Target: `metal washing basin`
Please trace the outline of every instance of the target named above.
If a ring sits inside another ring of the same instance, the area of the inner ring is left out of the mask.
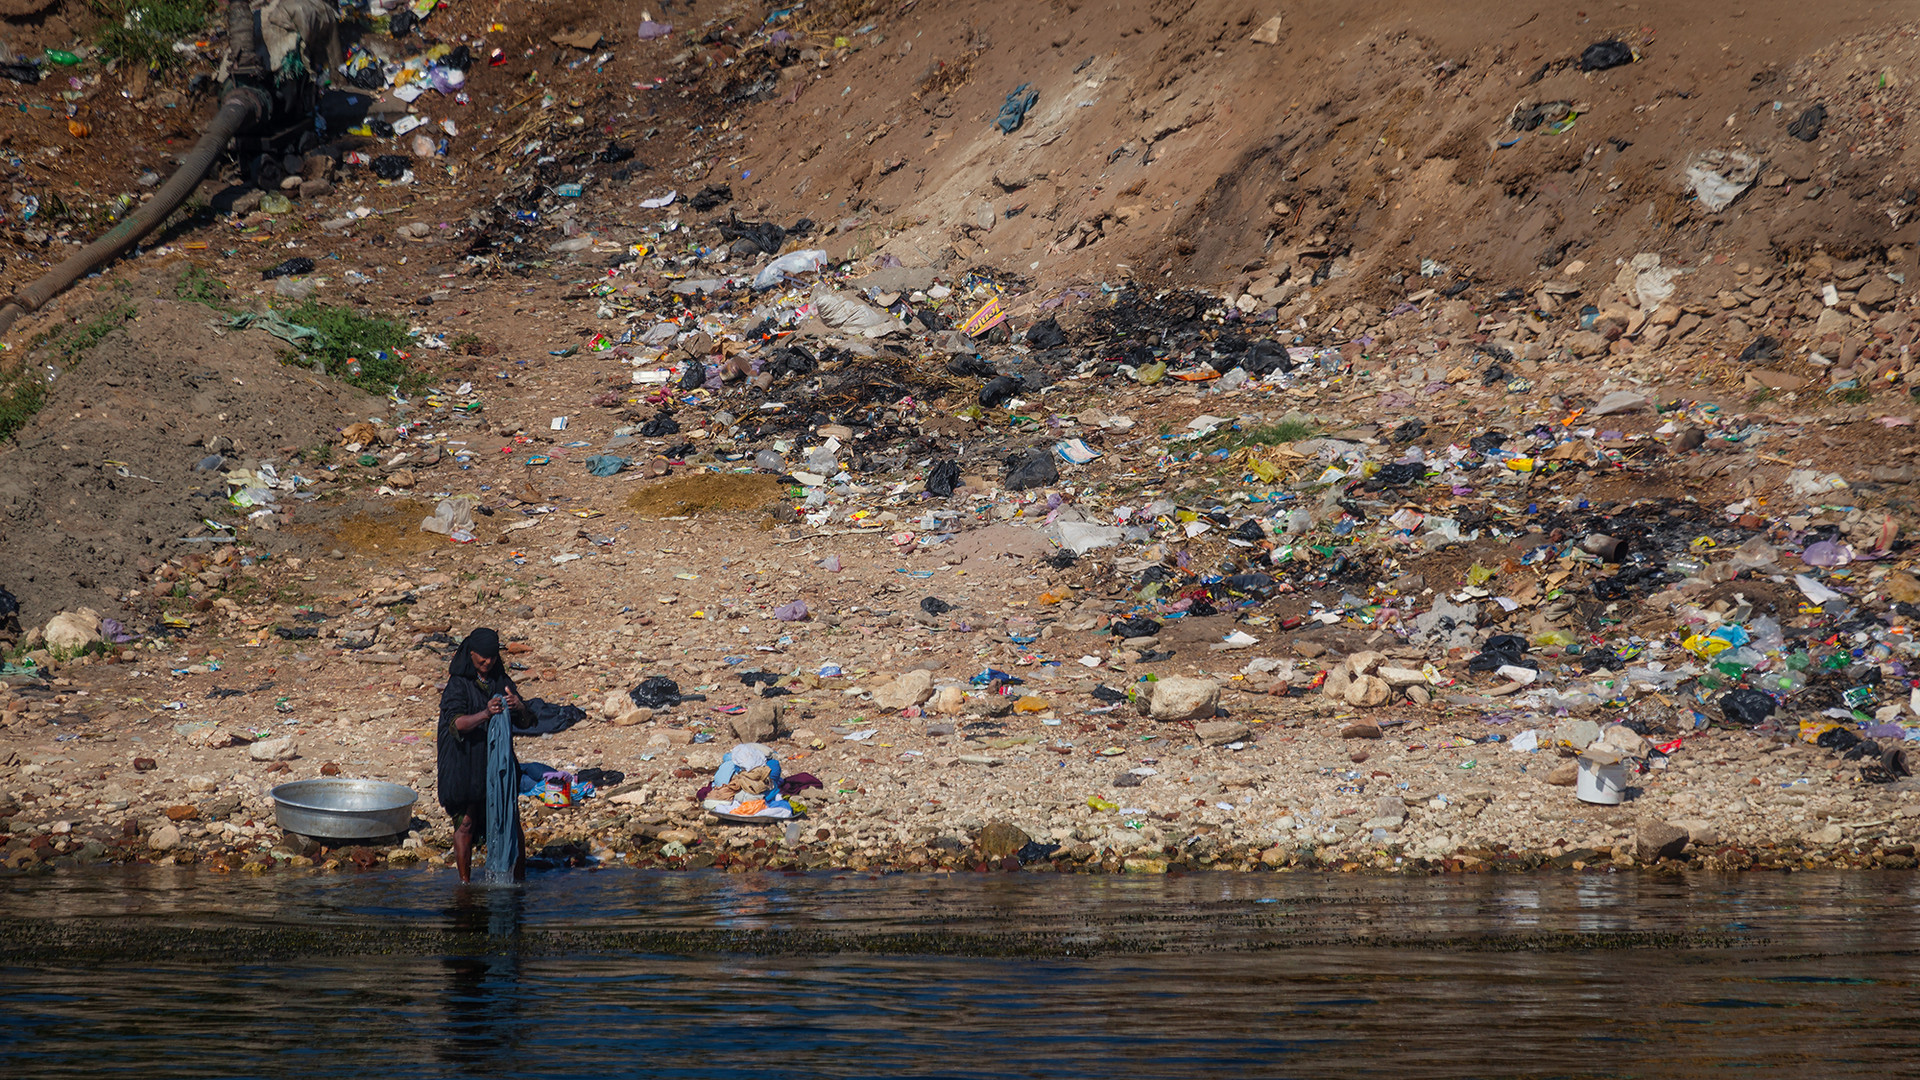
[[[271,789],[278,827],[288,832],[325,839],[365,839],[403,835],[409,831],[413,807],[420,796],[406,786],[368,779],[318,778],[281,784]]]

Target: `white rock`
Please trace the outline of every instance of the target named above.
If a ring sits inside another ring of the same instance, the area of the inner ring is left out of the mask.
[[[1148,703],[1148,715],[1154,720],[1211,720],[1216,714],[1220,692],[1219,685],[1211,679],[1175,676],[1160,679],[1152,683]]]
[[[181,833],[177,826],[171,823],[167,823],[157,828],[150,834],[148,842],[150,849],[157,851],[165,851],[178,846],[181,841]]]
[[[873,700],[877,708],[889,711],[896,711],[925,702],[932,694],[932,673],[925,670],[915,670],[900,674],[893,681],[873,690]]]
[[[298,756],[292,735],[256,741],[249,746],[248,754],[252,760],[262,762],[290,760]]]
[[[45,626],[43,634],[47,647],[54,651],[75,652],[101,639],[99,632],[100,620],[89,612],[63,612],[54,616]]]

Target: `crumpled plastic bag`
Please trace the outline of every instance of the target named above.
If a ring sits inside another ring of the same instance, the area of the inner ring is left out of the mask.
[[[624,468],[631,463],[628,459],[610,454],[588,456],[585,462],[591,475],[598,477],[609,477],[618,473]]]
[[[445,535],[451,535],[456,532],[471,532],[474,526],[472,514],[473,500],[468,495],[439,500],[434,514],[422,520],[420,530]]]
[[[815,249],[792,251],[776,258],[757,274],[752,283],[754,290],[764,290],[777,285],[787,277],[801,274],[818,272],[830,262],[827,251]]]
[[[1701,205],[1710,212],[1717,213],[1723,210],[1752,185],[1763,167],[1760,160],[1742,151],[1716,150],[1703,151],[1690,162],[1685,174],[1687,186],[1693,191]]]
[[[1058,525],[1060,545],[1078,555],[1084,555],[1095,549],[1120,545],[1123,537],[1123,530],[1117,526],[1102,525],[1088,522],[1062,521]]]
[[[815,287],[812,298],[815,314],[828,326],[867,338],[878,338],[905,331],[906,327],[897,319],[883,311],[837,292],[824,283]]]

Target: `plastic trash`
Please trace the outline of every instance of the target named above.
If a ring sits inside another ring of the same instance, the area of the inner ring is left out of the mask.
[[[1855,554],[1849,545],[1832,541],[1819,541],[1806,546],[1802,553],[1801,560],[1809,565],[1825,568],[1835,568],[1845,566],[1855,560]]]
[[[999,376],[990,380],[979,392],[979,402],[983,408],[998,408],[1014,397],[1023,382],[1019,376]]]
[[[644,679],[629,691],[628,697],[636,706],[646,708],[661,708],[679,704],[683,700],[678,683],[671,679],[661,676],[652,676]]]
[[[1822,104],[1816,104],[1806,109],[1796,120],[1789,123],[1787,130],[1790,135],[1803,142],[1813,142],[1819,138],[1828,115],[1826,107]]]
[[[809,611],[808,607],[803,600],[797,600],[775,609],[774,614],[779,621],[788,622],[802,621],[808,617]]]
[[[647,20],[640,23],[637,31],[639,39],[644,41],[654,40],[668,36],[674,28],[669,24],[652,20]]]
[[[1743,688],[1733,690],[1721,697],[1718,703],[1724,717],[1729,722],[1751,727],[1761,724],[1771,717],[1777,709],[1777,703],[1771,695],[1758,690]]]
[[[1095,549],[1120,545],[1124,532],[1120,527],[1083,522],[1063,521],[1058,524],[1060,546],[1078,555],[1084,555]]]
[[[591,475],[598,477],[607,477],[615,475],[631,463],[628,459],[609,454],[589,456],[586,460],[586,464]]]
[[[439,500],[433,514],[422,521],[420,530],[448,536],[456,531],[471,532],[474,525],[472,514],[473,501],[466,496]]]
[[[829,256],[824,250],[806,249],[787,253],[776,258],[757,274],[752,283],[754,290],[764,290],[777,285],[788,277],[808,273],[817,273],[829,264]],[[671,202],[674,196],[670,193],[660,204],[665,205]]]
[[[1697,155],[1688,166],[1685,175],[1687,183],[1702,206],[1710,212],[1717,213],[1725,209],[1758,179],[1762,164],[1760,160],[1742,151],[1709,150]]]
[[[1052,455],[1042,449],[1030,449],[1006,459],[1007,472],[1003,481],[1008,490],[1019,491],[1051,485],[1058,481],[1058,472]]]
[[[993,124],[1004,134],[1010,134],[1022,126],[1026,115],[1037,102],[1039,96],[1038,91],[1030,89],[1031,83],[1023,83],[1008,94],[1000,111]]]
[[[928,472],[925,489],[929,493],[939,497],[951,497],[960,481],[961,473],[957,462],[949,460],[936,462]]]
[[[263,281],[279,278],[309,274],[315,269],[316,264],[311,258],[294,256],[262,272]]]
[[[764,449],[757,452],[754,459],[754,466],[758,471],[780,474],[785,473],[787,469],[786,462],[780,454],[770,449]]]
[[[1632,63],[1636,58],[1634,51],[1630,46],[1616,39],[1610,39],[1589,45],[1583,52],[1579,62],[1579,70],[1584,72],[1605,70]]]
[[[1156,636],[1161,630],[1163,624],[1144,617],[1134,617],[1116,621],[1111,625],[1111,634],[1124,639]]]
[[[837,292],[823,282],[815,287],[811,296],[816,316],[829,326],[848,333],[869,338],[878,338],[906,331],[905,325],[884,311]]]

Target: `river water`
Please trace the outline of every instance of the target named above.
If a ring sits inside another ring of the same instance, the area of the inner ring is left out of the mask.
[[[549,873],[513,890],[462,889],[446,870],[245,878],[148,868],[0,879],[0,1077],[474,1076],[861,1077],[1695,1076],[1735,1068],[1740,1076],[1879,1077],[1920,1074],[1920,875],[1901,873],[1657,877],[1643,874],[1389,878],[1296,874],[1166,876]]]

